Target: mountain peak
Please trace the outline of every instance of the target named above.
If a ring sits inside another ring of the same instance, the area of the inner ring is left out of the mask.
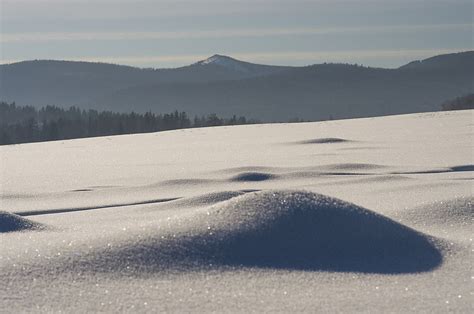
[[[202,66],[211,65],[218,66],[230,70],[243,73],[248,73],[253,71],[250,67],[252,65],[246,62],[240,61],[225,55],[214,54],[210,57],[204,60],[197,62],[197,64]]]
[[[204,60],[197,62],[200,64],[216,64],[224,66],[228,65],[232,63],[239,63],[240,61],[234,59],[228,56],[216,54],[215,54],[210,57]]]

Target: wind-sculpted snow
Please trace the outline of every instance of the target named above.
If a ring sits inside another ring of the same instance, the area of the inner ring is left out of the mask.
[[[343,143],[350,142],[350,141],[345,139],[339,138],[317,138],[315,139],[307,140],[299,142],[301,144],[324,144]]]
[[[474,165],[460,165],[451,167],[447,168],[437,169],[425,170],[413,171],[403,172],[406,174],[436,174],[440,173],[461,172],[470,172],[474,171]]]
[[[35,222],[14,214],[3,211],[0,211],[0,233],[20,231],[36,230],[40,230],[45,229],[45,226],[39,223]]]
[[[213,182],[213,180],[197,179],[176,179],[172,180],[169,180],[162,182],[159,183],[159,185],[168,186],[182,186],[186,185],[188,186],[199,185],[208,183]]]
[[[273,174],[269,173],[259,172],[245,172],[237,175],[231,178],[231,181],[243,182],[250,181],[264,181],[276,178],[277,176]]]
[[[218,192],[210,193],[203,195],[181,199],[176,200],[166,206],[168,208],[177,208],[197,206],[213,205],[213,204],[225,201],[244,194],[248,191],[224,191],[222,192]]]
[[[102,264],[106,271],[129,269],[139,271],[163,271],[171,269],[187,270],[212,266],[255,267],[347,272],[382,273],[407,273],[429,271],[441,264],[443,257],[428,237],[371,211],[331,197],[309,192],[283,190],[255,192],[236,197],[207,208],[202,208],[157,224],[156,232],[143,240],[125,245],[118,249],[95,253],[93,265]]]
[[[367,170],[382,169],[386,167],[386,166],[374,164],[356,163],[343,163],[339,164],[331,164],[319,167],[328,170],[343,170],[348,171],[348,170],[352,171],[361,170]]]
[[[24,313],[51,312],[144,312],[310,313],[317,312],[472,313],[472,253],[473,199],[472,110],[467,110],[315,123],[269,124],[195,129],[143,134],[2,146],[0,152],[0,209],[10,213],[0,215],[0,312]],[[351,142],[300,144],[305,140],[342,138]]]
[[[435,224],[449,226],[454,226],[458,228],[462,226],[472,226],[474,223],[474,197],[461,197],[456,199],[435,202],[417,207],[407,211],[403,214],[403,218],[413,224]]]
[[[82,211],[95,210],[109,208],[113,208],[133,206],[140,205],[152,204],[166,202],[175,200],[178,198],[164,198],[162,199],[156,199],[139,201],[135,202],[123,203],[116,203],[104,205],[87,207],[80,207],[62,208],[46,209],[42,210],[22,211],[16,212],[16,215],[21,216],[29,216],[44,215],[64,213]]]

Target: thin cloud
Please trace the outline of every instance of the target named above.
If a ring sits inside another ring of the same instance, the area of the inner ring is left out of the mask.
[[[469,50],[469,48],[439,49],[406,49],[384,50],[353,50],[333,51],[301,52],[267,52],[245,53],[237,53],[232,56],[256,62],[268,62],[266,63],[278,62],[282,60],[295,62],[298,61],[309,61],[308,64],[322,62],[344,62],[353,63],[362,59],[382,59],[405,58],[412,59],[430,57],[438,54],[453,53]]]
[[[115,41],[126,40],[145,40],[168,39],[209,39],[244,37],[258,37],[279,36],[302,35],[335,34],[341,33],[345,34],[350,33],[383,33],[423,31],[448,31],[471,30],[474,25],[465,23],[463,24],[448,24],[414,25],[374,26],[352,27],[323,27],[301,28],[269,28],[247,29],[200,30],[169,31],[143,32],[40,32],[10,33],[2,34],[0,38],[0,43],[33,42],[74,41],[91,41],[98,40],[102,41],[107,40]]]

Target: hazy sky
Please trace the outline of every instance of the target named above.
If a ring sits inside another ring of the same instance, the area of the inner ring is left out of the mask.
[[[415,59],[425,58],[436,54],[469,50],[473,50],[473,0],[312,0],[184,0],[0,0],[1,20],[0,26],[1,64],[24,60],[37,59],[88,60],[133,65],[143,67],[173,67],[192,63],[216,53],[229,55],[247,61],[271,64],[303,65],[325,62],[341,62],[360,63],[373,66],[395,67]]]

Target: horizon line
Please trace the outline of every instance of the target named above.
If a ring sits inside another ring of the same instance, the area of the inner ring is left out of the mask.
[[[26,62],[45,61],[88,63],[105,64],[143,69],[163,70],[170,69],[176,69],[197,64],[215,56],[219,56],[229,58],[241,62],[250,63],[260,65],[295,67],[303,67],[324,64],[338,64],[359,65],[372,68],[381,68],[392,69],[400,67],[409,63],[423,60],[438,56],[452,54],[474,52],[472,48],[449,48],[445,49],[411,49],[389,50],[367,50],[345,51],[296,52],[267,53],[265,52],[245,53],[237,53],[233,55],[218,52],[211,55],[174,55],[152,56],[122,56],[86,57],[54,58],[20,59],[0,60],[0,66],[9,65]],[[344,58],[343,55],[354,55],[354,52],[360,58],[371,58],[410,57],[409,54],[416,55],[430,55],[419,59],[415,59],[401,64],[397,67],[390,67],[372,66],[357,62],[356,60],[351,61]],[[295,60],[308,59],[312,56],[330,56],[340,55],[341,61],[322,61],[300,65],[274,64],[256,61],[247,61],[245,57],[263,60],[264,59],[273,59],[289,57],[294,57]],[[187,63],[180,65],[167,67],[139,66],[140,62],[143,64],[154,61],[163,62],[183,61]]]

